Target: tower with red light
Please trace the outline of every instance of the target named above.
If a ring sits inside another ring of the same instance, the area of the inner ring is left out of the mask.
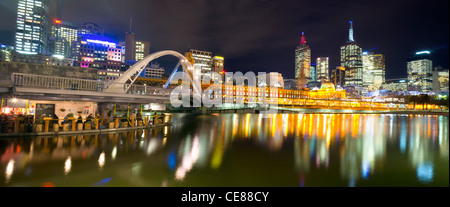
[[[310,46],[306,44],[306,40],[304,32],[303,31],[300,40],[300,45],[298,45],[295,51],[295,77],[297,80],[297,89],[301,90],[306,88],[307,86],[307,82],[311,81],[311,51]]]

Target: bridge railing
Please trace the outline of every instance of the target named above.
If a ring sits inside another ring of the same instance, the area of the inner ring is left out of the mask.
[[[39,75],[29,74],[15,73],[11,73],[11,79],[12,85],[18,87],[27,87],[47,89],[71,90],[94,91],[98,91],[100,92],[104,85],[101,81],[70,78]]]
[[[92,80],[78,79],[74,78],[60,77],[49,76],[29,74],[17,73],[11,73],[11,80],[2,80],[2,85],[10,85],[18,87],[35,88],[47,89],[70,90],[104,92],[115,83],[111,82]],[[123,88],[124,92],[126,88],[130,88],[126,92],[127,94],[142,95],[165,96],[170,95],[170,90],[165,89],[156,87],[141,85],[132,85],[129,87],[130,84],[120,84],[119,88]],[[9,84],[5,83],[9,81]]]

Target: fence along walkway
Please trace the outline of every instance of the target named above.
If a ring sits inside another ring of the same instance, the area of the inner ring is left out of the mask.
[[[4,87],[5,86],[10,85],[8,86],[31,88],[51,89],[64,90],[70,90],[89,91],[102,92],[106,93],[106,89],[115,83],[102,81],[71,78],[63,77],[59,77],[39,75],[18,73],[11,73],[11,84],[6,84],[5,80],[2,81]],[[128,94],[145,95],[168,96],[170,95],[170,90],[165,89],[156,87],[148,86],[136,85],[132,85],[126,93]],[[130,84],[121,84],[121,88],[122,87],[127,89]]]

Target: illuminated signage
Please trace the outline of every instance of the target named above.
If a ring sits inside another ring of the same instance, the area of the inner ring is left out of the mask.
[[[57,24],[61,24],[61,20],[55,19],[55,23]]]
[[[116,47],[116,44],[114,43],[109,42],[105,41],[98,40],[88,39],[85,41],[92,43],[107,45],[111,47]]]

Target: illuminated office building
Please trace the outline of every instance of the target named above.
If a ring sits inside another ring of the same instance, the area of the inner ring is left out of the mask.
[[[389,90],[393,92],[403,91],[407,91],[408,89],[408,79],[404,78],[400,78],[402,79],[391,79],[385,80],[385,82],[382,86],[383,90]]]
[[[190,59],[195,71],[196,75],[201,75],[200,80],[201,81],[202,80],[204,76],[209,76],[209,78],[211,78],[212,66],[212,53],[207,51],[202,51],[194,49],[190,49],[187,53],[186,55],[188,59]]]
[[[18,53],[25,54],[47,54],[48,50],[48,0],[18,0],[17,18],[15,42],[15,49]]]
[[[316,61],[317,75],[317,81],[318,81],[322,84],[329,81],[329,58],[327,57],[318,57]]]
[[[430,51],[421,51],[416,53],[414,57],[408,59],[407,65],[408,83],[409,90],[426,92],[430,92],[433,90],[432,85],[432,61],[430,55]]]
[[[306,44],[306,40],[303,31],[302,34],[300,44],[295,51],[295,77],[297,80],[297,88],[300,90],[305,88],[308,81],[311,81],[311,51],[310,46]]]
[[[51,55],[58,57],[65,58],[72,57],[72,42],[78,41],[77,40],[78,28],[77,24],[57,19],[53,19],[51,29],[49,40],[49,51]]]
[[[435,69],[433,72],[433,91],[438,92],[449,92],[449,69],[443,69],[442,65],[437,67],[435,67]]]
[[[78,39],[79,46],[79,53],[77,58],[79,66],[84,67],[88,67],[107,70],[108,71],[119,72],[121,68],[121,62],[122,56],[121,47],[119,46],[113,41],[105,37],[97,35],[87,35],[80,35]]]
[[[353,37],[353,30],[352,21],[350,21],[349,39],[345,45],[341,47],[341,67],[345,67],[346,71],[345,78],[345,84],[348,86],[363,86],[363,71],[362,54],[362,50],[360,46],[356,42]]]
[[[374,91],[379,89],[385,81],[385,58],[383,54],[375,54],[372,52],[364,52],[362,56],[363,68],[363,86],[367,88],[370,91]]]
[[[212,70],[213,72],[221,74],[223,77],[224,75],[224,57],[218,56],[214,56],[212,60]],[[221,82],[222,80],[222,78],[218,77],[220,80]],[[215,79],[214,75],[212,78],[213,79]]]
[[[135,59],[136,61],[140,61],[140,60],[144,59],[144,57],[148,56],[150,52],[150,42],[146,41],[135,41]]]

